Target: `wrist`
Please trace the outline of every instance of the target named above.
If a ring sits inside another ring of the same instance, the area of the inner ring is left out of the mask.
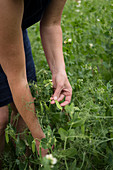
[[[53,72],[52,75],[52,79],[55,79],[57,77],[62,77],[63,79],[68,77],[67,76],[65,69],[63,70],[58,70]]]
[[[54,69],[50,72],[52,72],[52,76],[54,75],[61,74],[59,75],[64,75],[65,77],[66,73],[65,68],[61,68],[57,69]]]
[[[50,69],[52,73],[53,76],[53,74],[64,73],[65,74],[66,73],[65,68],[65,63],[62,61],[61,63],[57,62],[54,62],[49,65],[50,67]],[[60,61],[62,59],[57,60]]]
[[[32,124],[31,128],[29,128],[34,139],[36,139],[36,141],[39,141],[43,138],[45,138],[45,135],[40,125],[38,119],[37,121],[37,117],[32,123]]]

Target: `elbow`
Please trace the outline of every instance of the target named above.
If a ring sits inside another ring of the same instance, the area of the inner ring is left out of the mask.
[[[43,20],[41,20],[40,24],[40,28],[45,27],[57,27],[55,26],[60,27],[61,27],[61,20],[58,20],[54,19],[54,20],[47,22]]]
[[[57,24],[43,25],[42,23],[40,26],[40,33],[42,38],[42,35],[50,36],[54,34],[55,36],[55,34],[59,34],[60,33],[61,35],[62,32],[61,25]]]
[[[50,31],[48,32],[55,30],[62,30],[61,27],[61,21],[59,20],[54,19],[54,20],[47,22],[44,21],[46,20],[41,20],[40,25],[40,32],[47,32]]]

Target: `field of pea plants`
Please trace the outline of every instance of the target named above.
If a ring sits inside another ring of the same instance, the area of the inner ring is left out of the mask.
[[[5,152],[3,158],[3,170],[38,170],[85,170],[113,170],[113,92],[113,17],[113,0],[84,0],[78,1],[72,0],[68,0],[64,8],[61,25],[63,32],[63,50],[66,67],[66,71],[73,90],[72,100],[70,104],[61,109],[58,102],[54,105],[50,105],[50,98],[53,93],[51,80],[52,78],[41,44],[39,29],[39,24],[36,24],[28,30],[31,42],[33,55],[36,67],[37,83],[32,85],[31,90],[32,93],[35,98],[36,113],[46,137],[41,142],[40,148],[41,147],[50,149],[50,153],[43,160],[37,153],[35,146],[35,141],[28,130],[22,132],[25,136],[23,140],[19,138],[20,134],[16,134],[16,129],[13,128],[9,122],[5,132],[6,142]],[[29,156],[26,156],[26,148],[29,148]],[[50,147],[54,144],[54,150]],[[14,142],[16,146],[16,149],[13,144]]]

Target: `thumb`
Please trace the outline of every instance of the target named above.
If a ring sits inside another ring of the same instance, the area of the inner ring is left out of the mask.
[[[58,100],[59,96],[60,96],[62,89],[62,87],[60,86],[58,86],[55,91],[53,95],[54,100]]]

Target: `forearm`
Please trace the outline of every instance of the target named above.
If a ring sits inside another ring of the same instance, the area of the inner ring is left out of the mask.
[[[65,66],[63,54],[62,45],[62,33],[61,26],[57,24],[55,26],[55,24],[47,26],[46,26],[42,24],[40,24],[40,31],[42,43],[46,58],[47,58],[47,61],[49,65],[50,69],[52,73],[53,74],[59,72],[65,72]]]
[[[65,69],[65,65],[64,60],[62,46],[62,32],[60,24],[60,22],[55,22],[58,24],[54,24],[54,22],[49,23],[45,22],[41,22],[45,24],[43,25],[42,23],[40,26],[40,31],[41,35],[42,43],[44,49],[45,55],[47,59],[50,69],[52,73],[52,77],[54,92],[53,96],[51,98],[51,104],[54,104],[56,99],[58,102],[62,101],[64,98],[65,96],[65,100],[62,104],[61,102],[61,106],[64,106],[70,103],[72,94],[72,89],[68,80]]]
[[[13,100],[17,108],[17,109],[27,125],[31,132],[34,138],[42,138],[39,133],[40,129],[41,129],[36,116],[35,111],[34,103],[33,98],[30,91],[28,84],[26,75],[25,62],[25,57],[23,45],[22,40],[22,34],[20,33],[19,35],[17,34],[18,41],[13,42],[12,40],[10,41],[9,40],[8,38],[5,42],[6,43],[0,43],[2,48],[0,48],[1,56],[3,56],[1,59],[1,64],[3,69],[6,74],[7,78],[10,88],[13,98]],[[8,43],[12,41],[11,45]],[[42,133],[41,134],[42,136]]]
[[[34,100],[32,96],[28,85],[27,80],[23,79],[24,80],[16,78],[15,81],[12,81],[12,79],[9,79],[9,83],[12,93],[15,104],[18,110],[28,127],[31,132],[33,137],[36,138],[37,138],[41,139],[45,137],[42,131],[38,121],[37,118],[35,111]]]

